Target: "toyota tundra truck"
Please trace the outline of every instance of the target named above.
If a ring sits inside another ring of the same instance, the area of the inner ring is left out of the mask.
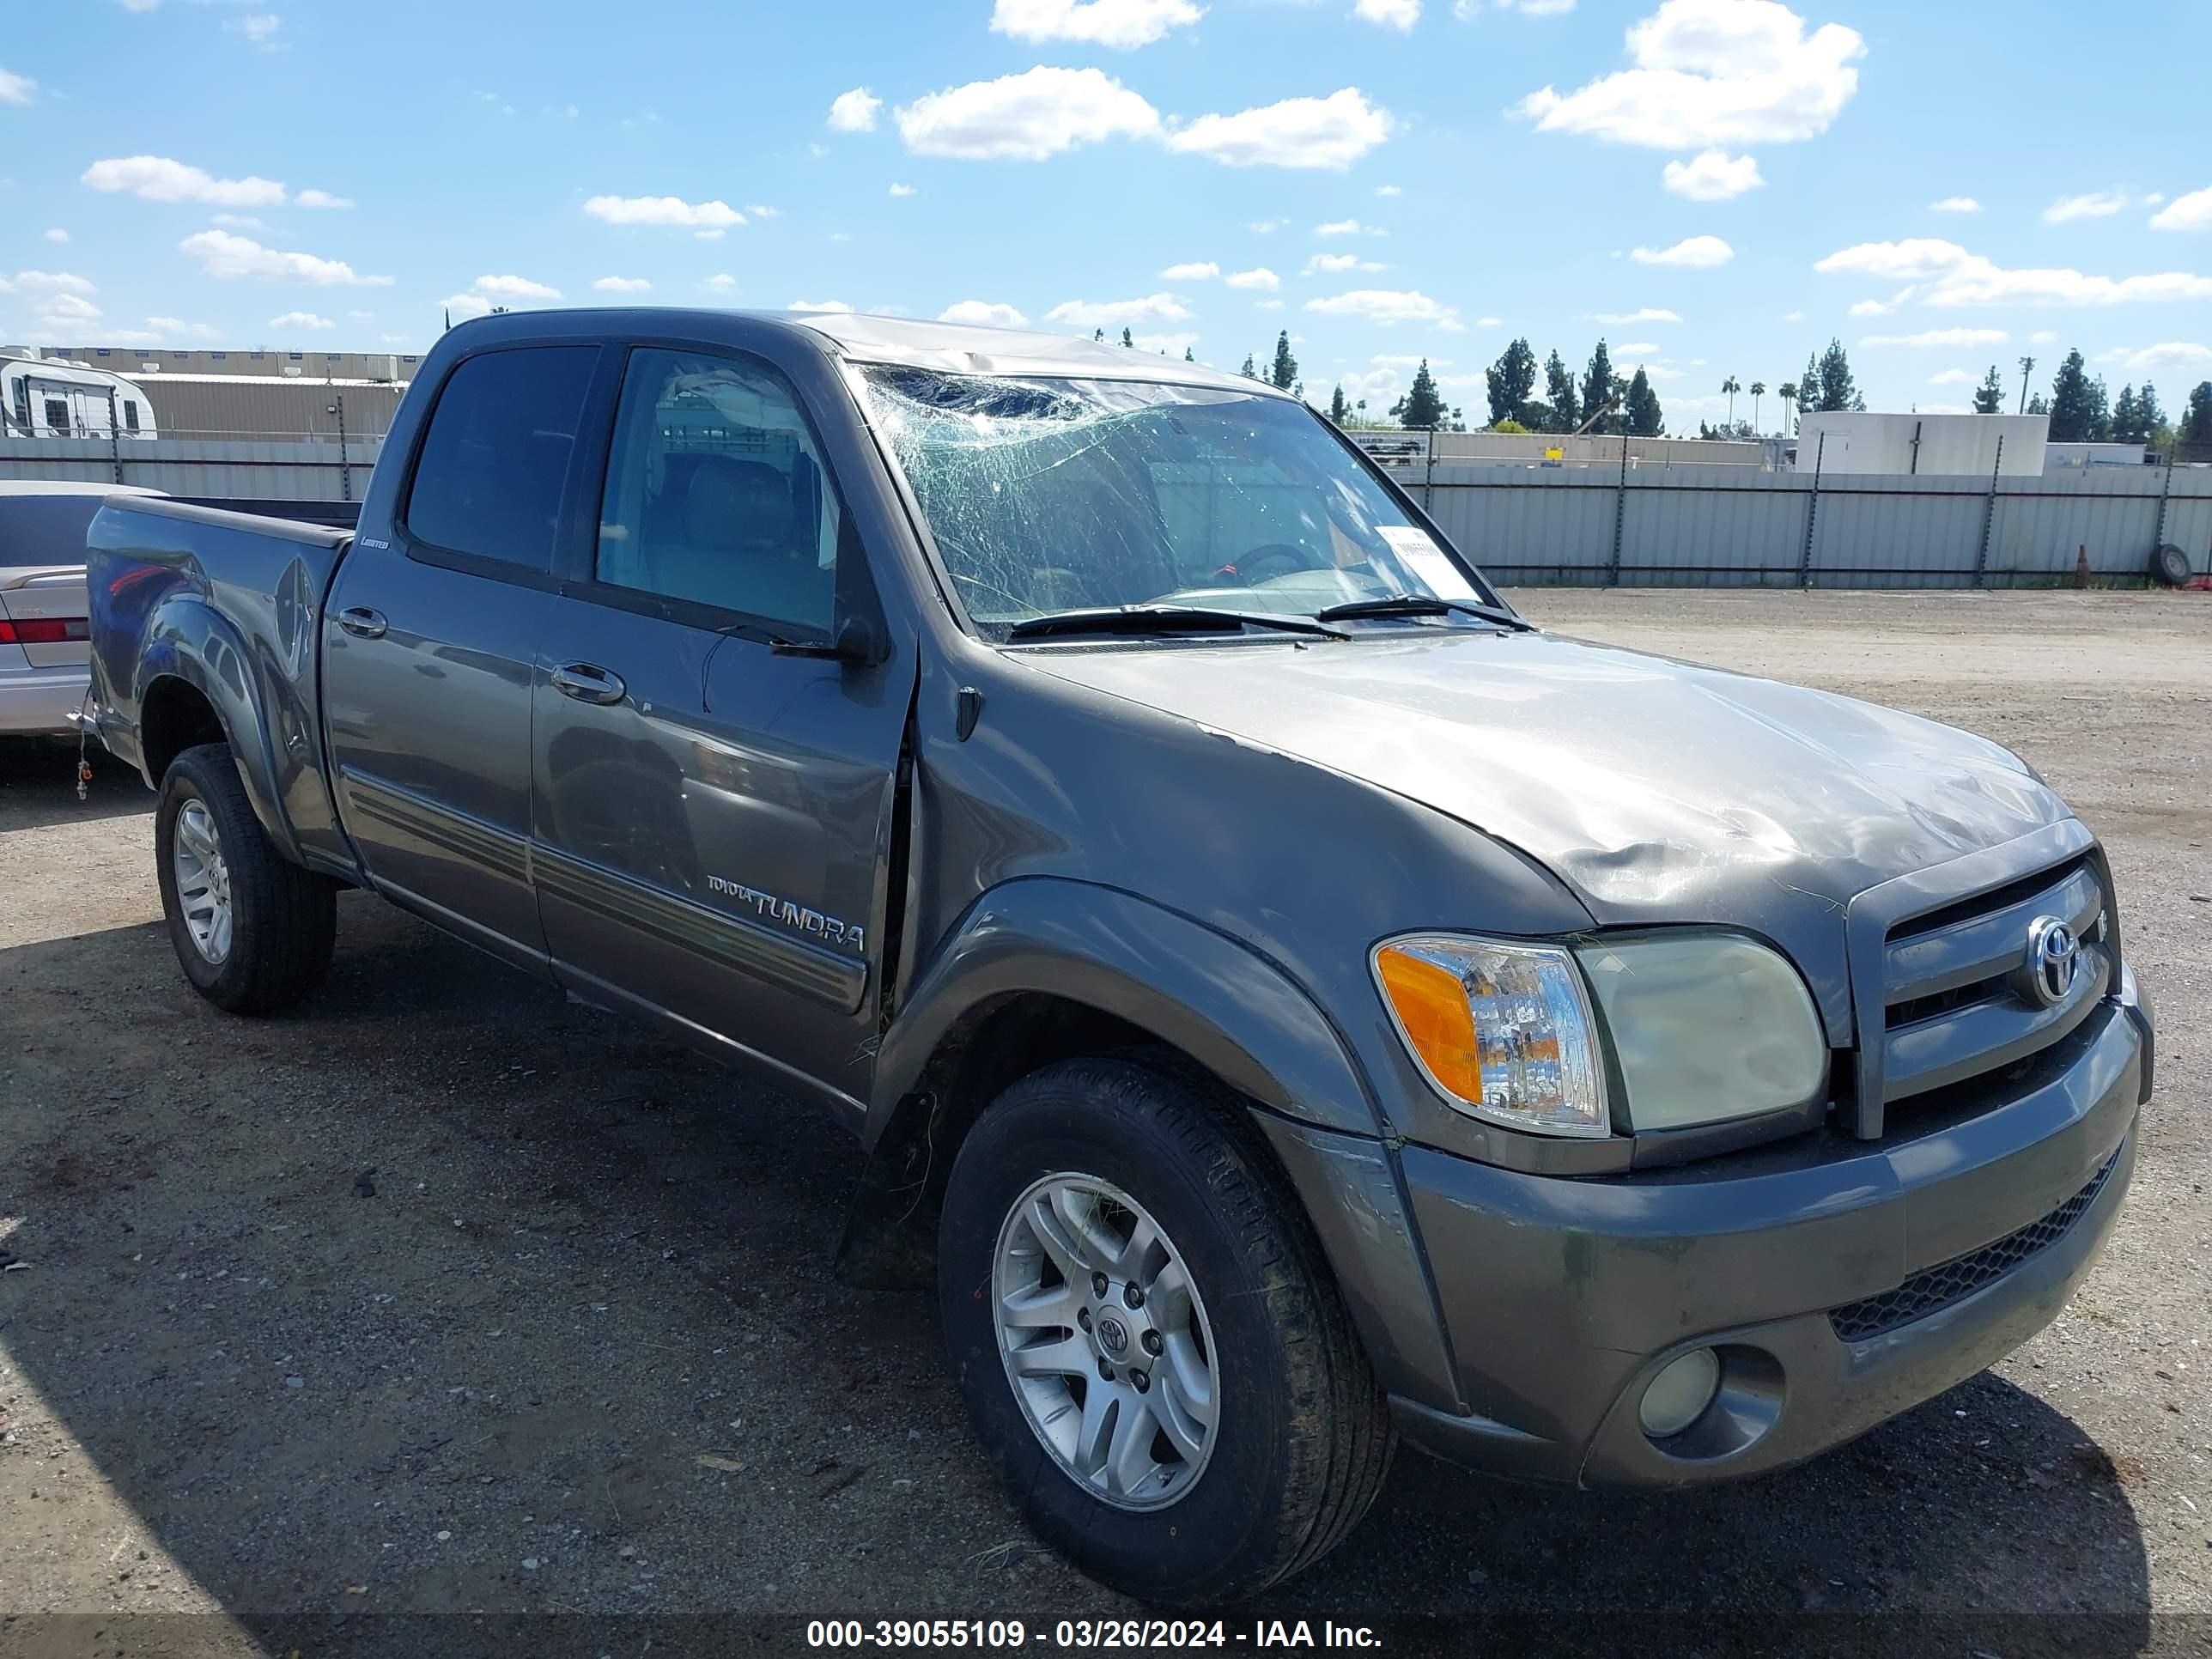
[[[1985,1368],[2048,1323],[2090,1268],[2129,1188],[2155,1048],[2100,842],[2029,765],[1992,741],[1850,699],[1554,635],[1520,617],[1404,490],[1324,419],[1266,385],[1085,340],[866,317],[611,309],[491,316],[444,335],[398,413],[353,534],[150,500],[110,502],[88,532],[97,732],[159,793],[155,858],[169,934],[189,982],[222,1010],[269,1015],[308,995],[331,960],[338,890],[367,888],[514,968],[757,1074],[750,1110],[815,1102],[865,1146],[838,1266],[859,1284],[935,1285],[957,1389],[1033,1528],[1099,1580],[1164,1606],[1233,1602],[1314,1563],[1362,1517],[1400,1440],[1479,1470],[1567,1485],[1679,1486],[1772,1471],[1838,1445]]]

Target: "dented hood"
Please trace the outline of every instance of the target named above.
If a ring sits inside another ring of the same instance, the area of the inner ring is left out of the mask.
[[[1054,674],[1310,761],[1432,806],[1528,854],[1558,874],[1601,925],[1697,921],[1737,925],[1797,943],[1801,966],[1827,991],[1840,982],[1844,902],[1881,881],[2016,838],[2069,815],[2064,805],[2001,745],[1954,729],[1850,698],[1542,633],[1510,635],[1425,627],[1382,640],[1367,632],[1352,643],[1037,652],[1030,659]],[[1806,962],[1832,940],[1833,963]]]

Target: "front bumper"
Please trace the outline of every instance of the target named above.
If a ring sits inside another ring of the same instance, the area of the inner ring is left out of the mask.
[[[0,735],[69,735],[76,731],[73,719],[89,691],[89,668],[82,664],[76,664],[51,668],[33,668],[0,673]]]
[[[1826,1135],[1811,1153],[1802,1140],[1633,1177],[1576,1180],[1532,1176],[1410,1146],[1401,1152],[1407,1245],[1419,1258],[1426,1297],[1382,1289],[1346,1246],[1362,1236],[1372,1258],[1377,1233],[1316,1218],[1406,1437],[1446,1459],[1504,1474],[1571,1484],[1671,1486],[1747,1475],[1792,1464],[1841,1443],[1984,1369],[2048,1324],[2087,1273],[2118,1211],[2134,1169],[2137,1110],[2148,1093],[2153,1043],[2151,1020],[2128,978],[2027,1091],[1917,1133],[1903,1115],[1879,1143]],[[1655,1443],[1638,1422],[1643,1389],[1674,1358],[1702,1346],[1719,1351],[1723,1387],[1705,1416],[1682,1434]],[[1360,1175],[1346,1164],[1334,1188],[1338,1211]],[[1299,1158],[1285,1159],[1310,1200]]]

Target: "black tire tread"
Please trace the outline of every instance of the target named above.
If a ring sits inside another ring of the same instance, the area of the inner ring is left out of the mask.
[[[234,938],[233,953],[244,952],[244,974],[236,986],[219,991],[195,984],[209,999],[232,1013],[255,1017],[281,1012],[310,995],[325,979],[335,948],[336,893],[332,883],[287,860],[270,840],[253,811],[228,743],[198,744],[179,754],[164,778],[164,811],[171,783],[181,772],[217,818],[240,922]],[[191,946],[180,940],[180,954]]]

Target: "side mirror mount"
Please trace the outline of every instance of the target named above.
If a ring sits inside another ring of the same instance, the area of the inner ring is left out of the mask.
[[[781,639],[771,641],[771,649],[776,654],[825,659],[855,666],[873,666],[885,659],[889,653],[881,629],[872,619],[849,613],[839,621],[833,638],[827,641],[797,641]]]

